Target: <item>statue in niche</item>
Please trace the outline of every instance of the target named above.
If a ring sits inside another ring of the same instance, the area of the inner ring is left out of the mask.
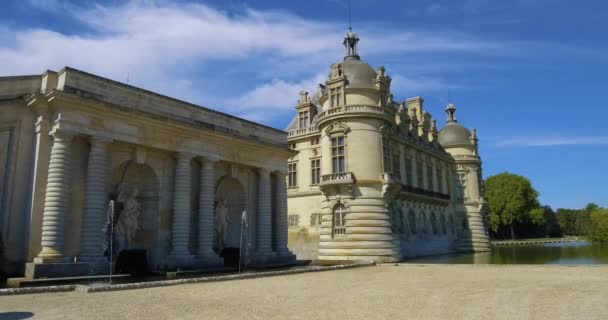
[[[122,209],[119,214],[114,228],[115,240],[117,248],[116,253],[130,248],[133,240],[139,228],[139,217],[141,213],[141,206],[137,199],[139,192],[136,187],[130,188],[123,184],[120,185],[117,200],[121,205]]]
[[[215,227],[215,232],[217,241],[217,245],[218,253],[220,253],[225,247],[226,238],[228,226],[231,222],[228,213],[228,208],[227,208],[224,200],[223,199],[218,202],[215,211],[214,221]]]

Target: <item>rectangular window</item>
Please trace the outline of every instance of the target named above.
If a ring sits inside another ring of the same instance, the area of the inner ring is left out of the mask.
[[[298,148],[297,147],[297,144],[295,143],[291,143],[293,144],[289,144],[289,148],[294,149]]]
[[[400,156],[397,152],[397,154],[393,154],[393,162],[392,164],[393,172],[399,175],[401,174],[401,169]]]
[[[288,164],[288,187],[297,187],[297,162],[293,162]]]
[[[320,181],[320,159],[314,159],[312,160],[311,161],[311,184],[315,185],[319,183]]]
[[[318,145],[319,143],[319,138],[313,138],[311,141],[311,145]]]
[[[299,118],[300,122],[299,124],[299,128],[307,128],[309,124],[309,118],[308,111],[303,111],[299,113]]]
[[[331,107],[336,107],[341,105],[341,92],[340,88],[332,88],[334,89],[330,89],[330,99]]]
[[[405,166],[406,174],[406,185],[411,186],[413,186],[413,175],[412,171],[411,158],[407,157],[409,158],[406,158]]]
[[[293,228],[298,227],[299,223],[299,215],[288,215],[288,226],[289,228]]]
[[[437,169],[437,184],[438,182],[437,189],[438,189],[437,192],[442,193],[443,193],[443,170],[441,166],[438,166]]]
[[[423,165],[421,161],[418,161],[416,171],[417,169],[417,187],[421,189],[424,187],[423,180],[424,180],[423,171]]]
[[[391,152],[390,143],[389,139],[385,138],[383,138],[382,142],[383,154],[383,158],[384,172],[392,172],[391,165],[390,160],[391,162]]]
[[[427,184],[427,190],[433,190],[433,172],[432,174],[433,166],[429,164],[427,166]]]
[[[344,136],[339,136],[341,137],[331,138],[332,162],[332,173],[345,173],[345,153]]]
[[[310,225],[311,227],[320,226],[321,224],[322,214],[320,213],[312,213],[310,217]]]

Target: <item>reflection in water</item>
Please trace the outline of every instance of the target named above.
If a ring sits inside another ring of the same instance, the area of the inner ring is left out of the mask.
[[[492,252],[471,254],[453,255],[447,255],[414,259],[408,262],[433,263],[466,264],[552,264],[573,265],[608,264],[608,243],[593,243],[580,241],[582,242],[553,243],[541,245],[496,246],[494,246]]]

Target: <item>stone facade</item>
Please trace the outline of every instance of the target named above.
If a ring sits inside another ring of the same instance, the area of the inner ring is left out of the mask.
[[[455,121],[455,108],[451,103],[446,109],[449,123],[439,132],[429,113],[424,110],[423,98],[417,97],[396,103],[390,90],[391,79],[382,66],[375,70],[360,59],[358,52],[358,35],[348,31],[344,41],[346,55],[343,61],[331,65],[327,81],[311,96],[306,92],[301,92],[296,115],[287,130],[289,146],[299,153],[288,162],[288,203],[289,247],[301,258],[315,259],[327,264],[357,260],[371,260],[389,262],[411,257],[460,251],[486,251],[490,249],[484,218],[484,204],[481,175],[481,161],[477,152],[477,137]]]
[[[243,251],[247,252],[248,263],[260,265],[293,261],[294,256],[287,248],[286,194],[285,179],[287,159],[296,153],[286,147],[286,133],[225,114],[66,67],[58,72],[48,71],[39,76],[0,77],[0,232],[4,246],[4,269],[13,274],[24,273],[26,263],[28,275],[76,275],[102,272],[107,263],[103,247],[106,238],[102,230],[106,223],[110,198],[122,209],[114,228],[123,237],[116,240],[126,249],[145,249],[151,270],[196,268],[221,264],[215,212],[220,201],[226,217],[222,237],[223,248],[240,248],[241,212],[246,211],[248,220]]]

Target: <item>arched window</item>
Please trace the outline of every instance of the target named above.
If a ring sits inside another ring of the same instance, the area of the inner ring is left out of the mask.
[[[411,209],[410,210],[408,216],[410,230],[411,234],[415,235],[417,233],[416,218],[415,212]]]
[[[333,236],[341,236],[345,235],[346,225],[345,217],[346,213],[345,208],[341,203],[339,203],[334,207],[333,212]]]
[[[440,214],[440,219],[441,231],[443,235],[447,234],[447,230],[446,223],[445,215],[444,214]]]
[[[437,220],[435,212],[431,213],[431,220],[432,231],[435,236],[438,232],[437,225]]]

